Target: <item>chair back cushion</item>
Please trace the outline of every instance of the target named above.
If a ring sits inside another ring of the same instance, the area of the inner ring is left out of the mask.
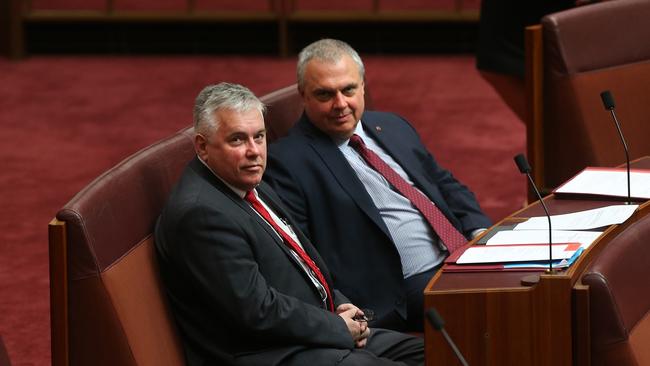
[[[71,365],[183,365],[183,354],[166,301],[159,277],[153,246],[152,232],[157,218],[172,188],[184,167],[194,154],[192,128],[188,128],[129,157],[99,177],[79,193],[57,213],[57,219],[65,222],[67,235],[69,356]]]
[[[267,143],[271,143],[281,137],[285,136],[289,130],[299,118],[303,111],[302,99],[295,84],[289,86],[282,88],[260,97],[260,100],[266,105],[267,109],[265,117],[265,123],[267,131]]]
[[[650,365],[650,215],[646,215],[612,239],[590,266],[582,277],[582,283],[589,286],[589,297],[592,361],[592,365]]]
[[[650,41],[650,27],[646,24],[650,18],[650,2],[646,0],[617,0],[579,7],[548,15],[542,19],[544,46],[544,141],[545,187],[554,188],[586,166],[615,166],[624,161],[625,157],[616,128],[609,112],[604,109],[600,96],[601,91],[610,90],[617,103],[616,112],[629,147],[631,159],[650,154],[650,145],[647,141],[647,126],[650,122]]]

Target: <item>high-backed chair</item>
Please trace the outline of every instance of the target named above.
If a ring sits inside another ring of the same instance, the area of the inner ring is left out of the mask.
[[[542,19],[541,25],[527,28],[526,32],[528,156],[532,163],[534,176],[539,185],[547,189],[556,187],[586,166],[614,166],[624,162],[625,156],[616,129],[609,112],[605,110],[599,94],[606,89],[611,91],[617,103],[616,111],[629,146],[632,159],[650,154],[650,41],[650,28],[647,23],[650,18],[650,0],[615,0],[575,8],[548,15]]]
[[[297,88],[296,84],[281,88],[259,98],[267,107],[267,111],[265,117],[265,121],[267,132],[267,143],[271,143],[286,134],[300,116],[303,110],[302,100]]]
[[[138,152],[120,163],[93,181],[60,210],[49,225],[51,293],[52,361],[53,366],[82,365],[163,365],[176,366],[184,364],[183,354],[161,285],[154,254],[152,231],[157,218],[182,169],[194,154],[191,127]]]
[[[83,365],[139,365],[176,366],[184,364],[183,352],[158,274],[152,232],[157,218],[183,168],[194,155],[193,128],[189,127],[134,154],[97,178],[79,193],[59,211],[49,225],[52,351],[52,366]],[[270,140],[283,136],[298,118],[302,110],[302,102],[294,85],[271,93],[261,98],[269,107],[266,121]]]
[[[628,227],[607,245],[586,271],[581,280],[583,284],[589,286],[590,342],[592,365],[631,366],[650,365],[650,217],[646,217]]]

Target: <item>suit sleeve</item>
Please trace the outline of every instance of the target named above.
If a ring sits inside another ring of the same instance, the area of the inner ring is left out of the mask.
[[[460,222],[464,234],[469,237],[470,233],[476,229],[481,228],[486,228],[491,226],[491,221],[483,212],[474,194],[470,189],[455,178],[450,171],[439,165],[431,154],[424,145],[416,131],[409,122],[398,116],[408,127],[412,132],[417,144],[420,148],[415,150],[419,156],[418,160],[424,162],[423,168],[429,172],[425,176],[432,177],[432,183],[438,188],[451,212]]]
[[[221,312],[220,317],[234,324],[253,337],[262,337],[292,344],[308,344],[328,347],[351,348],[355,345],[343,320],[337,315],[285,294],[270,286],[260,272],[251,241],[257,239],[252,229],[230,218],[228,214],[206,205],[192,209],[178,220],[178,224],[171,227],[167,232],[173,234],[180,244],[172,254],[181,271],[185,272],[206,302],[217,311]]]
[[[467,237],[474,230],[480,228],[486,228],[491,226],[491,221],[482,211],[474,194],[469,188],[460,182],[447,170],[438,165],[432,156],[429,153],[430,165],[437,184],[447,204],[455,217],[460,220],[464,233]]]

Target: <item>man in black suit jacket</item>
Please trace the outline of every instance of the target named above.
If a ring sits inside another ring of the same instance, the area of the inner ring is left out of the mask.
[[[279,194],[304,232],[322,255],[332,273],[335,285],[355,303],[367,308],[373,308],[379,319],[373,325],[395,329],[423,330],[423,289],[447,255],[447,249],[422,214],[380,174],[368,165],[348,143],[353,134],[361,136],[367,146],[378,154],[405,180],[424,194],[463,236],[470,238],[490,225],[490,221],[482,212],[473,194],[446,170],[439,166],[424,146],[417,133],[407,121],[394,114],[364,111],[364,66],[358,54],[344,42],[327,39],[308,45],[298,56],[298,88],[303,99],[304,113],[286,137],[269,146],[269,166],[265,178]]]
[[[266,145],[262,103],[247,89],[238,85],[223,83],[204,88],[197,98],[194,111],[196,157],[190,162],[173,190],[156,226],[155,241],[162,279],[181,335],[188,365],[419,365],[423,363],[423,339],[387,330],[368,328],[366,314],[334,289],[326,266],[315,249],[300,231],[291,229],[295,224],[272,189],[261,181],[266,166]]]

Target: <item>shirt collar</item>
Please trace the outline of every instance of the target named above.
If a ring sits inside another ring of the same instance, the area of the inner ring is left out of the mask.
[[[366,135],[363,129],[361,122],[361,120],[359,120],[357,124],[353,133],[358,135],[364,139]],[[338,148],[339,147],[349,144],[349,138],[344,140],[337,139],[333,139]]]
[[[233,186],[227,182],[218,175],[209,167],[207,163],[197,156],[198,160],[217,178],[220,180],[229,188],[242,199],[245,197],[246,192]]]

